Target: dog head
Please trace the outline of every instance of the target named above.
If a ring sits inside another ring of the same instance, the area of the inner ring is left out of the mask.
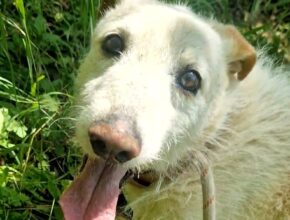
[[[141,166],[155,160],[160,160],[174,162],[182,153],[186,147],[193,147],[190,140],[196,140],[201,130],[207,128],[210,120],[221,115],[222,97],[235,77],[240,81],[245,78],[255,63],[255,54],[253,49],[238,32],[234,27],[208,22],[181,6],[165,6],[160,2],[144,1],[121,1],[115,8],[108,11],[98,24],[91,41],[91,48],[81,67],[76,83],[79,104],[81,108],[77,124],[77,138],[88,154],[94,155],[94,139],[98,139],[118,145],[123,136],[131,136],[130,141],[134,142],[134,146],[122,149],[136,152],[124,159],[127,167]],[[102,137],[101,133],[115,132],[122,136],[114,137]],[[107,156],[114,146],[110,146],[106,151],[103,156]],[[92,134],[95,126],[95,134],[88,135],[89,129]]]
[[[178,5],[170,5],[150,0],[122,0],[113,8],[107,11],[97,25],[92,37],[90,50],[82,64],[76,82],[77,97],[80,108],[77,124],[77,139],[90,157],[102,158],[106,161],[115,161],[125,169],[151,169],[153,165],[155,170],[165,171],[168,165],[176,163],[189,148],[200,148],[195,143],[202,139],[201,132],[222,121],[224,116],[223,107],[224,97],[231,86],[244,79],[251,70],[255,63],[255,51],[234,27],[220,24],[203,18],[191,12],[185,7]]]

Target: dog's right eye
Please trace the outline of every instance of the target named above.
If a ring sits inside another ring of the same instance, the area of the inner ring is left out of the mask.
[[[124,49],[124,43],[122,38],[117,34],[111,34],[107,36],[102,43],[102,49],[107,53],[114,56],[119,56]]]

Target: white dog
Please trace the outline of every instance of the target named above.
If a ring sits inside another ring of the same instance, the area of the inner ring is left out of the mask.
[[[91,41],[91,48],[80,69],[76,84],[79,106],[81,106],[77,123],[77,139],[90,158],[83,171],[61,198],[61,204],[66,219],[73,220],[89,219],[112,220],[116,215],[116,205],[119,193],[119,184],[133,213],[133,219],[156,220],[162,219],[179,220],[202,219],[202,192],[196,165],[196,154],[202,154],[209,160],[213,171],[216,193],[212,201],[216,202],[216,215],[219,220],[270,219],[290,219],[290,91],[289,72],[273,67],[271,61],[261,56],[240,34],[233,26],[221,24],[213,20],[204,18],[193,13],[184,6],[167,4],[152,0],[121,0],[115,7],[107,11],[98,24]],[[125,180],[130,172],[135,176]]]

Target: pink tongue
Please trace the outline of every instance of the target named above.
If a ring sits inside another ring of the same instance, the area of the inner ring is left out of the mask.
[[[64,218],[67,220],[115,220],[116,208],[118,196],[120,192],[119,187],[120,180],[125,174],[126,170],[120,166],[116,165],[109,165],[104,162],[106,161],[100,160],[88,159],[85,167],[81,174],[77,177],[69,187],[63,194],[60,199],[60,204],[64,214]]]

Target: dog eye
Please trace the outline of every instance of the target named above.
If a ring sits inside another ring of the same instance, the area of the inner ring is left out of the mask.
[[[201,85],[201,78],[199,74],[196,70],[187,70],[180,75],[178,79],[178,84],[185,90],[190,92],[194,94],[196,94],[199,89],[200,89]]]
[[[117,34],[110,34],[112,35],[108,35],[104,40],[102,44],[102,49],[106,52],[111,55],[117,56],[121,54],[121,53],[124,49],[124,43],[122,38]]]

